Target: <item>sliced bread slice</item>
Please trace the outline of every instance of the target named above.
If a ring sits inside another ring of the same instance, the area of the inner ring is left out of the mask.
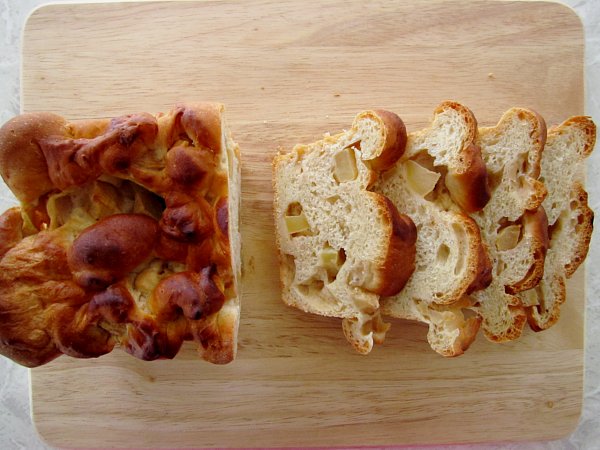
[[[297,145],[290,153],[277,155],[273,161],[274,175],[274,210],[277,246],[279,250],[283,302],[307,312],[327,316],[343,318],[343,329],[347,339],[359,353],[370,353],[374,343],[382,342],[388,326],[379,317],[379,299],[381,295],[392,295],[401,290],[414,269],[416,229],[411,219],[399,213],[390,200],[370,190],[380,171],[388,168],[405,152],[406,132],[400,117],[386,111],[366,111],[357,115],[351,129],[308,145]]]
[[[416,269],[403,290],[396,295],[382,299],[382,312],[392,317],[421,321],[429,324],[428,342],[438,352],[445,355],[455,355],[463,352],[475,336],[481,320],[473,314],[462,316],[464,295],[489,285],[491,268],[477,225],[461,208],[472,211],[482,208],[488,200],[487,175],[479,148],[475,143],[477,132],[477,122],[471,111],[459,103],[447,101],[437,106],[430,126],[420,131],[408,134],[406,153],[392,169],[385,172],[375,186],[375,190],[390,198],[400,211],[409,215],[417,226]],[[450,312],[436,311],[436,305],[451,305]]]
[[[546,137],[546,127],[543,118],[533,111],[521,108],[512,108],[505,113],[495,127],[479,128],[478,140],[490,179],[491,199],[481,211],[472,214],[481,231],[483,239],[492,262],[492,282],[486,289],[472,293],[471,297],[475,303],[475,311],[482,317],[482,330],[489,340],[499,342],[515,339],[520,336],[526,320],[526,315],[521,300],[514,294],[535,286],[541,278],[543,271],[544,259],[548,244],[546,215],[540,206],[546,194],[546,190],[542,182],[538,180],[541,159]]]
[[[543,277],[539,284],[533,288],[520,293],[519,297],[526,307],[529,326],[536,331],[547,329],[556,323],[560,315],[560,309],[566,298],[566,281],[577,269],[586,257],[592,233],[594,215],[587,203],[587,194],[580,181],[585,177],[584,162],[593,150],[596,136],[596,126],[589,117],[572,117],[549,131],[545,148],[542,156],[540,181],[545,183],[548,193],[543,203],[548,219],[549,248],[546,256]]]
[[[474,291],[458,302],[450,305],[431,304],[427,305],[417,302],[403,304],[405,317],[427,322],[429,326],[428,340],[433,349],[444,356],[454,356],[462,354],[475,339],[479,322],[487,339],[498,342],[519,338],[526,321],[525,308],[516,293],[532,288],[541,279],[548,242],[546,216],[541,204],[547,191],[539,179],[540,161],[546,137],[546,126],[542,118],[534,112],[523,108],[512,108],[504,114],[496,126],[479,129],[475,144],[479,146],[488,171],[491,198],[482,210],[471,214],[480,229],[483,242],[492,264],[492,280],[487,288]],[[477,313],[478,318],[471,315],[473,311]]]

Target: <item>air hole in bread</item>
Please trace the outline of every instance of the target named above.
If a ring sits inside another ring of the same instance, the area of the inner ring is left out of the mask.
[[[514,248],[522,241],[524,234],[524,229],[521,218],[515,221],[511,221],[504,217],[498,221],[498,226],[495,231],[496,236],[496,240],[495,244],[498,251],[506,251]]]
[[[503,178],[503,171],[495,172],[488,171],[488,180],[489,186],[491,191],[494,192],[501,183]]]
[[[289,204],[285,214],[288,216],[299,216],[303,211],[302,205],[298,202],[294,202]]]
[[[438,247],[438,250],[436,256],[436,263],[439,264],[446,264],[449,258],[450,254],[450,248],[445,244],[443,244]]]
[[[471,309],[469,308],[461,308],[461,311],[465,320],[476,317],[477,315],[477,313]]]
[[[499,229],[497,234],[496,241],[496,247],[498,251],[506,251],[511,250],[516,247],[521,240],[523,235],[523,228],[520,224],[514,223],[507,223]]]
[[[539,285],[534,288],[534,291],[537,298],[538,304],[536,305],[535,306],[538,311],[539,314],[543,314],[546,312],[545,297],[543,291],[543,290],[540,285]]]
[[[333,205],[334,204],[340,200],[340,196],[336,195],[329,197],[326,200],[328,203]]]
[[[452,228],[456,236],[458,243],[458,248],[463,248],[466,238],[464,229],[457,224],[453,222]],[[459,252],[456,256],[456,263],[454,269],[454,274],[458,275],[464,271],[465,265],[465,256],[463,252]]]
[[[295,278],[296,270],[295,259],[292,255],[288,254],[284,254],[282,260],[283,265],[282,268],[282,272],[286,280],[286,285],[291,285]]]
[[[498,276],[502,274],[506,267],[506,263],[504,261],[500,260],[499,259],[496,265],[496,276]]]
[[[572,211],[576,210],[579,206],[579,202],[576,200],[572,200],[569,205],[569,206],[571,210]],[[552,208],[556,208],[555,204],[553,204]]]
[[[325,284],[322,280],[316,279],[312,279],[306,282],[298,284],[297,288],[302,295],[307,296],[314,296],[319,294],[323,289]]]
[[[527,157],[525,157],[521,165],[521,167],[519,173],[528,174],[530,169],[529,161]]]
[[[418,153],[411,158],[411,160],[430,171],[436,171],[437,169],[435,166],[435,158],[427,152],[428,150],[424,149]]]
[[[373,263],[369,261],[362,260],[354,262],[352,266],[348,272],[348,279],[347,281],[350,286],[361,288],[367,290],[372,290],[374,281]]]
[[[524,306],[535,306],[539,305],[539,298],[537,294],[537,290],[535,289],[529,289],[520,293],[520,297],[522,301]]]

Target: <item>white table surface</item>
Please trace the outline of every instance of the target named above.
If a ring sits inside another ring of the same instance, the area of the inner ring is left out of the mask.
[[[559,441],[460,446],[448,446],[443,449],[547,449],[600,449],[600,295],[600,276],[595,274],[600,260],[600,238],[597,231],[593,237],[586,265],[588,271],[587,284],[585,381],[583,409],[578,427],[571,436]],[[29,371],[0,356],[0,449],[40,449],[49,448],[38,436],[32,423],[30,413]],[[19,113],[20,107],[20,54],[22,30],[28,15],[38,6],[49,2],[45,0],[0,0],[0,124]],[[582,20],[585,30],[586,114],[592,116],[595,122],[600,125],[600,0],[564,0],[563,2],[573,8]],[[590,206],[600,215],[600,144],[588,161],[588,190],[590,194]],[[15,203],[6,193],[6,188],[0,185],[0,210]],[[78,0],[62,0],[61,3],[76,3]],[[535,427],[535,417],[531,424]]]

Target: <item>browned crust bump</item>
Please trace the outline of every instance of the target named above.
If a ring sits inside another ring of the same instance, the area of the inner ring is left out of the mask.
[[[486,167],[482,157],[480,148],[475,143],[477,135],[477,121],[471,110],[457,102],[451,101],[442,102],[435,110],[433,114],[439,114],[448,109],[454,109],[463,117],[467,126],[468,134],[460,153],[459,165],[448,167],[445,183],[452,198],[462,209],[469,213],[480,210],[486,205],[490,198],[490,192]]]
[[[533,288],[539,283],[543,276],[545,259],[549,245],[548,224],[548,220],[544,208],[541,206],[534,211],[526,211],[522,217],[523,234],[529,236],[532,242],[530,251],[533,256],[533,262],[526,275],[522,280],[506,286],[507,293],[514,294]]]
[[[20,115],[10,120],[0,128],[0,173],[6,184],[19,200],[26,205],[36,202],[44,194],[55,188],[49,176],[47,163],[43,153],[38,144],[39,140],[51,136],[64,136],[68,134],[66,121],[62,117],[50,113],[41,112]],[[36,182],[32,183],[33,178]]]
[[[473,219],[467,216],[464,218],[469,220],[464,222],[471,238],[469,240],[469,254],[474,256],[472,261],[468,262],[472,276],[468,281],[468,286],[462,290],[461,295],[469,294],[475,291],[487,288],[492,280],[492,264],[487,251],[483,244],[479,228]]]
[[[387,197],[373,193],[371,193],[380,203],[383,210],[383,214],[386,218],[390,228],[389,238],[389,242],[387,246],[387,253],[380,268],[380,286],[372,291],[382,296],[391,296],[396,294],[403,288],[415,269],[415,262],[417,230],[413,221],[406,215],[400,214],[394,205]]]
[[[407,135],[406,128],[404,123],[399,116],[392,112],[380,109],[372,111],[374,117],[378,118],[383,124],[382,128],[384,131],[383,147],[379,150],[379,156],[368,160],[371,168],[376,171],[383,171],[388,169],[394,165],[394,163],[400,159],[404,153],[406,147]]]

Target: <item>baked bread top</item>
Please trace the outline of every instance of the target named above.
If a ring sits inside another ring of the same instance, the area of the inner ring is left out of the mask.
[[[0,352],[21,364],[34,368],[62,354],[83,358],[101,356],[117,346],[143,360],[175,357],[185,339],[197,341],[202,358],[215,363],[227,363],[235,357],[239,309],[239,240],[238,217],[239,189],[239,150],[223,122],[221,104],[181,104],[165,114],[136,114],[105,120],[69,121],[51,113],[32,113],[15,117],[0,128],[0,169],[3,179],[22,205],[4,212],[0,220]]]
[[[379,172],[390,167],[405,152],[406,132],[400,117],[386,111],[366,111],[357,115],[351,129],[308,145],[297,145],[290,153],[277,155],[273,161],[274,175],[274,209],[277,245],[279,250],[283,302],[307,312],[328,316],[343,318],[343,328],[347,339],[359,353],[369,353],[375,343],[382,342],[387,328],[379,316],[379,299],[381,295],[393,295],[403,287],[414,268],[416,229],[411,219],[399,213],[390,201],[381,194],[370,192]]]

